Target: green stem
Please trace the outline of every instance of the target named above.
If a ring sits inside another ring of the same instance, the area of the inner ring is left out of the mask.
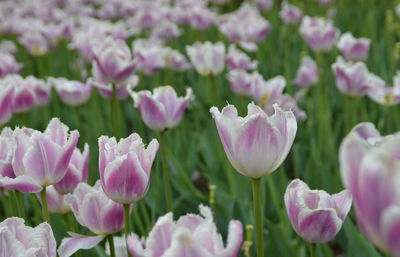
[[[109,244],[110,253],[110,257],[114,257],[116,256],[115,253],[114,240],[112,235],[107,235],[107,237]]]
[[[0,190],[2,194],[2,197],[1,197],[4,213],[5,216],[8,217],[12,216],[12,212],[10,212],[10,205],[9,196],[5,194],[7,193],[1,189]]]
[[[210,91],[212,102],[213,100],[212,105],[218,107],[220,106],[219,101],[218,89],[216,83],[216,79],[214,75],[210,75]]]
[[[174,209],[173,208],[172,195],[170,182],[168,168],[166,153],[166,148],[164,136],[164,132],[160,132],[160,146],[162,158],[162,172],[164,188],[165,196],[166,199],[167,211],[170,212]]]
[[[50,224],[50,219],[48,211],[47,199],[46,192],[46,188],[45,185],[40,193],[41,202],[42,206],[42,211],[43,221],[44,221]]]
[[[116,93],[116,87],[114,83],[112,86],[112,90],[111,109],[111,113],[110,113],[112,124],[112,132],[113,136],[119,139],[120,135],[119,134],[120,130],[119,125],[119,112],[118,99]]]
[[[15,192],[16,201],[18,213],[21,218],[26,219],[24,208],[24,205],[22,195],[20,192],[16,191]]]
[[[272,201],[274,205],[277,210],[280,210],[280,201],[279,201],[277,196],[276,185],[273,180],[272,176],[271,175],[267,177],[268,186],[269,188],[272,200]]]
[[[125,240],[127,241],[128,236],[131,232],[130,215],[130,204],[124,204],[124,213],[125,231]],[[131,255],[127,246],[127,256],[130,257]],[[110,250],[111,248],[111,243],[110,245]]]
[[[344,99],[345,103],[344,108],[345,115],[344,124],[344,131],[346,135],[349,132],[352,121],[351,123],[350,110],[351,112],[350,102],[351,100],[348,95],[347,97],[345,94]]]
[[[316,244],[314,243],[310,243],[310,257],[315,257],[317,256],[316,251]]]
[[[260,194],[260,178],[254,179],[253,177],[252,181],[253,195],[253,201],[254,213],[255,221],[256,241],[257,257],[266,257],[264,256],[263,239],[263,227],[262,212]]]

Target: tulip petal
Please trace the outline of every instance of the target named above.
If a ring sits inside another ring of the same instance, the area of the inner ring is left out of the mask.
[[[337,207],[337,212],[340,219],[344,220],[351,208],[352,203],[352,199],[351,194],[349,190],[343,190],[342,192],[332,195]]]
[[[381,219],[382,225],[382,232],[384,236],[386,243],[387,247],[389,248],[391,253],[395,256],[400,256],[400,207],[398,206],[392,206],[385,210],[385,211]]]
[[[2,177],[0,177],[0,187],[2,187],[19,191],[23,193],[37,193],[41,191],[42,190],[42,186],[32,178],[28,176],[17,176],[16,178]]]
[[[74,236],[69,238],[64,238],[61,243],[61,244],[58,249],[58,253],[60,257],[68,257],[75,253],[77,251],[81,249],[90,249],[92,248],[101,242],[105,237],[106,236],[87,236],[74,234]]]

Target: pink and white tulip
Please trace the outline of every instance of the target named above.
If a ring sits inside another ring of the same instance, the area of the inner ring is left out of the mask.
[[[56,241],[54,237],[53,232],[49,224],[43,223],[33,228],[25,225],[23,219],[15,217],[9,218],[0,223],[0,234],[1,256],[7,257],[22,256],[56,257]]]
[[[256,73],[251,74],[243,70],[231,70],[226,76],[227,79],[233,92],[240,95],[251,95],[252,91],[252,86],[255,79]]]
[[[300,9],[296,6],[289,4],[286,1],[282,3],[280,12],[279,13],[280,16],[283,21],[288,24],[296,24],[300,23],[303,17],[303,13],[301,9]]]
[[[149,235],[144,241],[140,240],[137,235],[133,234],[129,236],[127,242],[128,248],[132,256],[143,257],[159,256],[162,257],[178,257],[191,256],[212,257],[216,256],[237,257],[239,253],[243,238],[243,229],[240,221],[232,220],[229,224],[227,243],[225,247],[223,242],[222,237],[217,231],[210,208],[203,206],[199,207],[201,215],[190,214],[180,217],[178,221],[174,221],[172,213],[169,213],[159,218]],[[126,253],[127,251],[119,251]],[[123,257],[123,255],[116,257]]]
[[[72,106],[78,106],[83,104],[87,102],[91,96],[92,90],[92,85],[84,83],[78,81],[68,80],[64,78],[57,78],[55,79],[49,79],[49,83],[53,84],[61,100],[65,103]]]
[[[382,105],[391,106],[400,103],[400,72],[398,72],[396,76],[394,78],[394,85],[389,87],[385,86],[385,82],[379,77],[375,75],[371,74],[370,74],[369,78],[369,82],[370,88],[368,91],[368,96],[374,101]]]
[[[256,69],[258,64],[258,61],[252,61],[249,56],[235,47],[235,45],[230,45],[228,51],[226,58],[227,66],[228,70],[241,70],[250,71]]]
[[[354,38],[352,34],[349,32],[342,34],[337,44],[337,47],[341,53],[346,59],[356,61],[363,61],[367,59],[368,57],[371,40],[367,38],[357,38],[359,39]]]
[[[274,114],[270,117],[259,107],[252,103],[248,104],[248,114],[244,117],[239,117],[236,109],[233,105],[229,105],[223,108],[221,113],[216,107],[212,107],[210,111],[216,123],[217,129],[223,146],[228,158],[233,166],[239,173],[252,178],[258,178],[271,173],[277,169],[285,159],[289,152],[294,140],[297,129],[297,123],[294,114],[290,111],[284,112],[278,105],[274,105]]]
[[[400,256],[400,239],[399,235],[400,227],[400,190],[399,186],[400,176],[399,168],[400,161],[398,153],[400,142],[400,135],[397,133],[393,135],[381,136],[375,127],[372,123],[360,123],[346,136],[341,145],[339,154],[341,174],[344,185],[349,189],[353,196],[353,200],[358,224],[365,236],[376,246],[385,252],[390,253],[394,256]]]
[[[8,53],[0,52],[0,77],[3,77],[8,74],[12,74],[17,73],[21,70],[22,66],[22,64],[17,63],[14,56]]]
[[[178,97],[174,89],[170,86],[164,86],[153,89],[153,93],[146,90],[138,92],[132,92],[132,97],[136,107],[140,110],[143,120],[148,127],[155,131],[163,132],[164,131],[176,127],[180,123],[186,108],[190,102],[193,96],[192,89],[188,87],[185,97]]]
[[[147,191],[150,183],[150,179],[151,169],[154,159],[159,147],[158,141],[153,139],[146,149],[139,134],[133,133],[129,137],[124,138],[117,142],[115,138],[110,138],[102,135],[99,139],[99,167],[101,184],[106,195],[115,202],[126,204],[131,204],[141,199]]]
[[[348,190],[344,190],[338,194],[330,195],[326,192],[322,190],[312,190],[302,181],[298,179],[294,179],[288,186],[285,193],[285,204],[289,219],[296,233],[305,240],[312,243],[322,243],[330,241],[335,237],[342,227],[343,222],[351,208],[352,200],[351,194]]]
[[[0,124],[2,125],[6,123],[11,119],[13,111],[13,103],[14,87],[10,84],[6,83],[5,84],[3,80],[0,80]]]
[[[259,104],[263,106],[267,104],[272,104],[276,103],[278,98],[281,96],[284,89],[286,85],[286,79],[282,76],[277,76],[267,81],[264,80],[261,75],[257,75],[252,87],[252,96]]]
[[[193,45],[189,46],[186,46],[186,50],[192,64],[198,73],[205,76],[216,76],[224,70],[225,64],[225,46],[222,42],[212,43],[208,41],[204,43],[197,42]]]
[[[317,64],[316,63],[311,57],[307,56],[304,56],[301,61],[301,65],[297,71],[296,76],[292,83],[296,86],[300,88],[308,88],[312,86],[318,82],[318,77],[319,77]]]
[[[334,27],[331,20],[327,20],[322,18],[317,18],[313,17],[305,16],[302,21],[300,28],[300,33],[303,38],[308,44],[311,49],[317,52],[325,52],[330,51],[336,42],[337,38],[339,37],[340,31]]]

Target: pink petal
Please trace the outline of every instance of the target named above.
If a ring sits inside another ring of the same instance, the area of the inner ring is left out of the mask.
[[[87,236],[74,234],[74,236],[70,238],[64,238],[61,243],[61,244],[58,249],[58,253],[60,257],[68,257],[75,253],[77,251],[81,249],[90,249],[97,245],[98,244],[103,240],[105,236]]]

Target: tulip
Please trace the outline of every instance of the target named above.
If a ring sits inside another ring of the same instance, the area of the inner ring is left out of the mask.
[[[255,76],[259,75],[255,73],[251,74],[243,70],[231,70],[226,76],[227,79],[233,92],[240,95],[251,95],[252,89],[253,84],[256,79]]]
[[[92,84],[87,84],[77,81],[69,80],[62,78],[58,78],[56,79],[49,79],[49,83],[53,84],[61,100],[65,103],[72,106],[78,106],[83,104],[87,102],[91,96],[92,88]]]
[[[236,48],[235,45],[230,45],[228,51],[226,58],[228,70],[241,70],[250,71],[256,69],[258,64],[258,61],[253,61],[244,53]]]
[[[362,232],[373,244],[385,252],[390,253],[394,256],[400,256],[399,239],[398,235],[400,220],[400,207],[399,203],[400,195],[398,184],[400,177],[399,168],[398,170],[399,160],[398,151],[400,140],[399,134],[385,136],[381,136],[375,127],[372,123],[360,123],[348,134],[341,144],[339,153],[340,165],[340,169],[343,183],[350,191],[352,195],[356,214],[357,221]]]
[[[0,177],[6,177],[15,178],[14,169],[13,171],[12,165],[12,161],[13,153],[15,149],[15,143],[12,139],[12,136],[13,132],[10,128],[6,127],[2,131],[0,135]]]
[[[213,220],[213,216],[210,208],[203,206],[199,207],[201,215],[190,214],[180,217],[179,221],[174,221],[172,213],[168,213],[158,219],[155,225],[149,234],[148,238],[142,243],[136,234],[133,234],[128,237],[127,243],[129,251],[132,256],[148,257],[153,256],[173,257],[196,256],[208,257],[219,256],[234,257],[238,256],[243,238],[243,230],[242,225],[239,221],[233,220],[229,222],[229,233],[226,246],[225,248],[221,236],[218,232]],[[127,245],[119,244],[119,248],[126,248]],[[124,257],[127,255],[117,255],[117,257]],[[119,250],[119,252],[126,253],[125,251]],[[163,244],[158,243],[163,241]]]
[[[337,44],[337,46],[339,50],[344,57],[349,60],[358,61],[363,61],[367,59],[369,53],[369,49],[371,41],[370,39],[365,38],[361,38],[357,39],[353,37],[353,35],[349,32],[342,34]]]
[[[253,192],[253,203],[256,228],[257,253],[257,257],[263,257],[263,226],[260,193],[260,177],[271,173],[277,169],[286,157],[293,143],[297,129],[296,119],[291,111],[285,112],[281,110],[277,104],[273,106],[275,111],[273,115],[269,116],[259,107],[251,103],[248,106],[248,115],[245,117],[238,117],[237,109],[231,105],[226,106],[221,112],[214,106],[210,110],[216,123],[217,129],[225,151],[229,160],[233,166],[239,173],[252,178]]]
[[[13,110],[13,105],[12,101],[14,93],[14,87],[10,84],[4,82],[4,80],[0,80],[0,125],[2,125],[6,123],[11,119]]]
[[[344,190],[338,194],[330,195],[324,191],[320,190],[310,190],[308,186],[302,181],[298,179],[294,179],[288,186],[285,193],[285,204],[289,219],[296,233],[305,240],[311,243],[323,243],[332,240],[340,230],[344,220],[350,210],[352,201],[351,195],[348,190]]]
[[[303,38],[314,51],[319,52],[326,52],[330,50],[334,45],[340,33],[338,29],[333,26],[332,21],[319,18],[313,18],[306,15],[302,20],[300,28],[300,33]]]
[[[222,42],[218,42],[214,44],[208,41],[204,43],[197,42],[191,46],[186,46],[186,50],[191,62],[198,73],[202,75],[209,76],[215,76],[220,73],[224,70],[225,62],[225,47]]]
[[[296,86],[300,88],[308,88],[317,83],[318,81],[318,70],[317,65],[314,60],[309,57],[310,56],[306,56],[302,58],[301,65],[297,71],[296,76],[292,83]]]
[[[178,38],[182,33],[177,24],[173,22],[169,21],[163,21],[153,28],[151,34],[151,38],[153,38],[157,40],[172,40]]]
[[[45,54],[49,52],[51,48],[48,41],[47,40],[40,32],[34,31],[28,31],[24,33],[23,33],[21,37],[19,38],[19,42],[24,46],[31,55],[36,56],[40,56]]]
[[[166,66],[165,53],[165,51],[163,47],[158,45],[154,45],[152,46],[140,47],[138,46],[134,47],[134,56],[137,63],[137,69],[147,75],[150,75],[163,68]]]
[[[139,77],[135,75],[133,75],[127,79],[124,83],[120,84],[120,86],[115,88],[115,97],[118,99],[124,99],[129,95],[128,92],[128,88],[132,89],[138,85],[139,81]],[[98,91],[101,96],[108,99],[113,99],[113,85],[109,84],[105,84],[101,82],[89,78],[87,82],[87,84],[95,87]],[[114,114],[114,109],[113,112]]]
[[[49,104],[51,96],[51,85],[50,85],[43,80],[41,79],[36,78],[33,76],[29,76],[24,79],[24,83],[25,83],[27,88],[31,88],[34,94],[35,98],[35,100],[34,105],[37,107],[41,107],[46,106]]]
[[[123,205],[115,202],[108,198],[102,189],[100,181],[97,181],[94,187],[90,187],[87,183],[80,183],[76,188],[72,194],[69,194],[64,197],[65,203],[70,207],[79,223],[84,226],[97,235],[98,236],[87,236],[71,233],[70,232],[71,237],[63,239],[60,246],[59,245],[58,253],[60,257],[68,257],[80,249],[89,249],[94,247],[107,236],[119,231],[124,227],[123,212]]]
[[[53,232],[49,224],[43,223],[33,228],[25,225],[23,219],[15,217],[9,218],[0,223],[0,228],[1,256],[7,257],[22,256],[56,257],[56,241],[54,237]]]
[[[394,86],[392,87],[387,87],[386,88],[385,83],[382,79],[375,75],[371,74],[369,76],[368,85],[369,83],[370,87],[368,91],[368,96],[374,101],[380,104],[388,106],[392,106],[397,104],[400,103],[400,72],[398,72],[396,76],[394,78]]]
[[[15,57],[12,55],[8,53],[0,52],[0,77],[3,77],[8,74],[18,73],[22,67],[22,65],[16,62]]]
[[[139,109],[142,115],[143,120],[148,127],[155,131],[161,132],[173,128],[178,125],[182,118],[185,110],[192,98],[192,90],[188,87],[185,97],[178,97],[174,89],[170,86],[162,86],[154,89],[153,94],[149,91],[141,91],[137,93],[133,92],[132,97],[135,103],[135,107]]]
[[[32,108],[35,104],[36,99],[33,87],[29,86],[29,84],[25,83],[24,79],[21,76],[17,75],[10,75],[6,77],[5,77],[3,81],[2,82],[9,85],[9,87],[13,87],[14,88],[13,92],[12,101],[12,111],[16,113],[20,113],[25,112]]]
[[[254,3],[257,8],[261,10],[266,11],[270,10],[273,6],[274,1],[272,0],[255,0]]]
[[[0,53],[8,53],[15,56],[15,53],[16,55],[18,49],[16,45],[13,41],[7,40],[2,40],[0,43]]]
[[[303,110],[299,108],[297,100],[292,97],[288,94],[282,94],[273,102],[277,104],[285,111],[292,111],[298,122],[299,121],[304,121],[307,117],[307,115],[304,110]],[[267,103],[263,108],[266,113],[271,116],[274,112],[273,104],[271,103]]]
[[[179,52],[171,48],[165,47],[164,54],[166,61],[166,67],[172,69],[172,70],[183,71],[188,70],[192,68],[192,66],[185,56]]]
[[[200,30],[204,30],[209,28],[214,22],[216,14],[207,8],[201,7],[197,5],[192,8],[186,10],[184,10],[188,12],[188,17],[187,15],[188,22],[192,28]]]
[[[279,13],[280,16],[283,21],[288,24],[296,24],[300,23],[303,16],[303,14],[302,10],[295,6],[288,4],[286,1],[282,3],[281,10]]]
[[[65,196],[59,193],[55,190],[54,186],[48,186],[46,189],[46,195],[47,205],[49,213],[59,214],[64,215],[62,214],[66,214],[71,211],[70,207],[65,203]],[[39,198],[40,200],[40,194],[39,196],[38,194]]]
[[[336,81],[336,86],[341,92],[350,96],[362,96],[366,94],[370,88],[369,81],[370,74],[365,64],[361,62],[351,63],[353,62],[348,62],[344,61],[342,57],[338,57],[336,63],[332,64],[332,69],[334,73]]]
[[[88,178],[89,152],[89,145],[86,143],[84,147],[84,152],[83,150],[82,154],[78,148],[74,149],[74,151],[71,157],[67,171],[65,175],[58,183],[54,184],[54,188],[58,193],[63,194],[72,193],[72,192],[78,184],[82,182],[86,182]]]
[[[135,71],[136,64],[133,62],[131,52],[125,42],[121,40],[115,40],[108,36],[101,44],[95,46],[94,51],[93,49],[94,55],[93,68],[92,72],[96,80],[105,84],[111,83],[114,84],[120,84],[127,80],[133,73],[134,69]]]
[[[261,105],[272,104],[276,103],[277,99],[281,96],[284,89],[286,85],[286,79],[282,76],[277,76],[267,81],[264,80],[261,75],[257,75],[256,80],[253,84],[252,89],[252,97]]]

